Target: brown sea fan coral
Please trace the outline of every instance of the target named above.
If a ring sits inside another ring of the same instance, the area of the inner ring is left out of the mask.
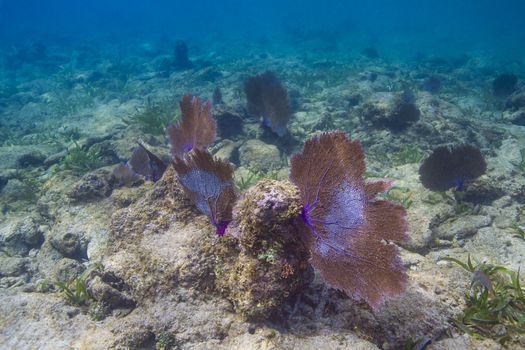
[[[267,72],[249,78],[245,83],[244,88],[247,99],[247,108],[249,113],[255,116],[263,118],[263,125],[267,126],[274,132],[280,136],[284,136],[287,132],[287,125],[292,112],[288,95],[286,89],[272,71],[265,71]]]
[[[175,124],[171,124],[167,130],[168,136],[171,146],[171,152],[174,159],[179,158],[193,149],[202,149],[214,143],[216,136],[217,124],[211,113],[212,106],[210,102],[204,102],[199,98],[187,93],[183,98],[180,104],[182,115],[181,119]]]
[[[452,147],[443,146],[436,148],[430,156],[424,160],[419,170],[420,178],[423,185],[432,191],[445,191],[453,187],[460,191],[464,188],[465,182],[473,180],[484,174],[486,170],[486,163],[478,147],[470,145],[460,145]]]
[[[404,207],[388,201],[376,200],[376,195],[387,190],[391,184],[384,182],[365,182],[363,177],[365,170],[364,154],[361,146],[358,142],[349,140],[344,133],[336,132],[323,134],[306,142],[302,153],[293,157],[291,167],[291,179],[300,190],[303,203],[302,216],[305,228],[302,238],[309,246],[312,257],[311,262],[327,282],[352,297],[365,300],[372,308],[377,308],[384,300],[401,294],[404,290],[407,277],[396,246],[389,242],[407,240],[405,213]]]
[[[233,167],[227,162],[214,157],[207,151],[196,148],[183,159],[179,158],[175,159],[173,165],[177,173],[178,179],[190,199],[201,212],[209,217],[212,223],[217,229],[217,235],[223,236],[228,225],[232,219],[232,209],[237,197],[233,180]]]

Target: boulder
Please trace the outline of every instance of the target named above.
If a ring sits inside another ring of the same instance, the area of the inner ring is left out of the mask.
[[[252,139],[243,144],[239,149],[239,157],[241,166],[248,168],[256,172],[260,172],[265,173],[274,169],[278,169],[282,166],[282,162],[279,150],[276,146],[268,144],[256,139]]]

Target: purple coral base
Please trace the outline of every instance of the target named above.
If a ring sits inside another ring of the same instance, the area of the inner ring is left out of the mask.
[[[228,224],[229,226],[230,221],[222,221],[218,223],[214,223],[214,224],[216,227],[216,233],[219,237],[223,237],[227,228]]]

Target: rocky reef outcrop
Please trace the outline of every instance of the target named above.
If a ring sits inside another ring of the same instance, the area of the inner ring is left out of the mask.
[[[238,256],[233,258],[230,264],[221,263],[217,269],[217,286],[233,304],[236,311],[251,319],[266,319],[274,312],[279,311],[286,300],[303,291],[313,275],[308,263],[309,252],[298,236],[297,220],[300,216],[301,209],[300,198],[296,187],[292,183],[272,180],[263,180],[244,194],[234,209],[234,219],[236,224],[231,230],[238,240],[240,251]]]

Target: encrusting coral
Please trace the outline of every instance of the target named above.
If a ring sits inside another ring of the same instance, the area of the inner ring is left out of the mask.
[[[240,253],[230,266],[225,265],[217,277],[217,285],[234,305],[236,311],[251,319],[265,319],[280,307],[285,300],[299,292],[309,283],[312,276],[308,262],[309,254],[307,247],[300,241],[297,221],[300,217],[301,207],[299,192],[294,185],[286,181],[262,180],[255,186],[248,190],[235,206],[234,213],[235,226],[229,231],[239,240]]]

